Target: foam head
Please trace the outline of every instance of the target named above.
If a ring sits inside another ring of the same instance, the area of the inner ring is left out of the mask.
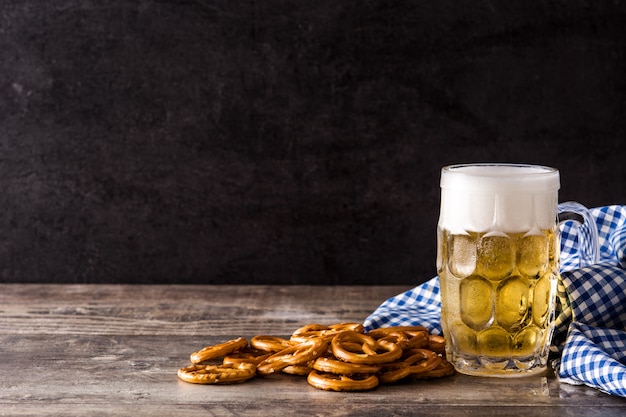
[[[455,233],[466,231],[480,232],[497,231],[512,233],[527,231],[536,228],[544,230],[555,226],[558,198],[558,190],[560,186],[559,171],[553,168],[533,165],[511,164],[468,164],[443,167],[441,175],[441,205],[439,226]]]

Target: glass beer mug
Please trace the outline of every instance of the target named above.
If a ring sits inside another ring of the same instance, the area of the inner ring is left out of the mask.
[[[515,164],[467,164],[443,167],[441,174],[441,199],[440,216],[437,229],[437,267],[441,290],[441,324],[447,343],[447,358],[460,373],[480,376],[513,377],[540,373],[546,369],[550,343],[553,332],[557,282],[559,277],[560,235],[558,220],[558,191],[560,187],[559,171],[549,167]],[[568,203],[564,207],[571,216],[591,219],[586,209],[577,203]],[[581,260],[592,252],[590,264],[597,258],[597,248],[586,248]]]

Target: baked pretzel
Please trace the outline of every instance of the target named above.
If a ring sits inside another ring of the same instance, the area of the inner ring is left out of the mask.
[[[321,324],[314,323],[310,324],[304,326],[297,329],[292,332],[292,336],[313,336],[317,337],[320,335],[319,332],[329,330],[330,328],[329,326]]]
[[[406,332],[410,337],[408,345],[406,349],[421,348],[427,348],[428,344],[429,337],[429,333],[426,331],[418,331],[416,332]]]
[[[347,323],[342,323],[334,324],[329,326],[330,329],[336,332],[346,331],[347,330],[354,331],[358,333],[363,333],[365,330],[364,326],[360,323],[356,323],[346,322]]]
[[[427,347],[429,339],[429,332],[425,327],[419,326],[395,326],[397,327],[380,328],[371,330],[366,334],[377,339],[391,340],[400,345],[401,349],[422,348]]]
[[[427,328],[423,326],[394,326],[390,327],[382,327],[375,329],[369,331],[368,334],[375,332],[399,332],[397,331],[404,332],[428,332]]]
[[[359,391],[372,389],[381,383],[392,383],[407,377],[414,379],[423,379],[444,377],[456,373],[453,365],[445,359],[445,341],[442,336],[432,335],[423,326],[404,326],[375,329],[365,333],[363,326],[357,323],[341,323],[329,326],[313,324],[302,327],[293,332],[289,339],[279,337],[259,335],[252,338],[249,346],[246,338],[239,338],[204,348],[189,355],[193,365],[178,370],[178,377],[185,382],[200,384],[222,384],[242,382],[256,375],[268,375],[279,372],[307,376],[308,383],[319,389],[335,391]],[[223,357],[220,366],[210,361]]]
[[[404,378],[411,374],[411,369],[409,364],[405,362],[392,362],[394,363],[385,364],[381,367],[381,371],[377,375],[381,383],[392,383]]]
[[[339,323],[333,325],[327,326],[319,324],[310,324],[297,329],[293,332],[290,338],[291,342],[304,342],[310,338],[317,338],[321,337],[330,342],[335,335],[345,331],[353,331],[359,333],[363,333],[364,329],[363,325],[359,323]]]
[[[402,356],[402,351],[397,345],[391,342],[382,340],[376,340],[370,336],[350,331],[345,331],[335,336],[332,340],[331,344],[333,353],[337,358],[346,362],[365,364],[379,364],[394,361]],[[355,352],[353,348],[355,342],[361,344],[361,350]],[[348,348],[342,344],[346,342],[349,342]],[[385,352],[380,354],[379,349]]]
[[[441,363],[442,359],[437,353],[426,349],[413,349],[407,352],[409,356],[404,359],[403,362],[409,365],[410,373],[412,376],[431,371]]]
[[[441,362],[433,369],[429,371],[416,374],[411,374],[410,377],[414,379],[422,379],[439,378],[453,375],[456,372],[454,367],[451,363],[446,360],[442,358]]]
[[[254,348],[264,351],[269,352],[277,352],[294,345],[294,343],[286,339],[273,336],[269,336],[259,335],[253,337],[250,341],[250,345]]]
[[[257,372],[261,375],[268,375],[284,369],[288,366],[305,364],[322,355],[328,349],[328,342],[322,338],[310,338],[307,342],[300,344],[291,346],[276,353],[267,358],[257,365]]]
[[[292,375],[305,376],[309,374],[312,370],[312,368],[306,365],[291,365],[286,367],[281,371],[284,373]]]
[[[338,375],[330,373],[319,373],[318,371],[313,370],[308,375],[307,379],[308,383],[316,388],[323,390],[340,391],[359,391],[370,390],[378,386],[379,380],[375,375],[359,375],[350,377],[343,375]]]
[[[436,335],[428,335],[428,339],[427,345],[428,349],[429,349],[439,354],[444,355],[445,353],[445,340],[442,336]]]
[[[411,339],[407,333],[399,331],[389,332],[378,332],[374,330],[367,333],[368,336],[372,337],[377,340],[389,341],[396,344],[400,348],[404,350],[408,348]]]
[[[256,369],[256,365],[245,362],[241,362],[237,364],[207,365],[199,365],[195,364],[178,370],[177,374],[180,379],[188,383],[203,384],[226,384],[243,382],[254,377]]]
[[[382,369],[381,365],[374,365],[364,364],[350,363],[327,357],[319,357],[310,364],[311,368],[321,372],[342,375],[365,374],[373,374],[378,372]]]
[[[207,346],[200,350],[201,351],[194,352],[190,355],[190,359],[193,364],[198,364],[208,360],[224,356],[247,346],[248,342],[246,338],[239,337],[239,338],[215,345],[211,346]]]
[[[242,362],[246,362],[254,364],[255,366],[267,358],[272,355],[272,352],[268,352],[257,349],[251,347],[247,347],[227,355],[223,359],[223,364],[234,364]]]

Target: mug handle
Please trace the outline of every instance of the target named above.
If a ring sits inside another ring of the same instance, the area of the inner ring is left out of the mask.
[[[598,263],[599,262],[598,235],[597,226],[594,218],[591,214],[589,209],[580,203],[571,201],[558,204],[557,213],[558,223],[560,227],[564,221],[573,221],[578,224],[577,231],[579,266],[580,268]]]

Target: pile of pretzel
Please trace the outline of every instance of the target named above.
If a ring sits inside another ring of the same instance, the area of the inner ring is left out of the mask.
[[[258,335],[248,340],[242,337],[206,347],[189,355],[192,365],[178,370],[178,377],[185,382],[200,384],[223,384],[241,382],[251,379],[256,375],[265,376],[280,372],[305,376],[309,384],[318,389],[337,391],[361,391],[373,389],[381,383],[392,383],[405,378],[425,379],[449,376],[455,372],[453,366],[444,359],[444,338],[430,334],[426,328],[420,326],[380,328],[366,332],[360,323],[341,323],[328,326],[316,324],[308,325],[295,330],[289,339],[279,337]]]

